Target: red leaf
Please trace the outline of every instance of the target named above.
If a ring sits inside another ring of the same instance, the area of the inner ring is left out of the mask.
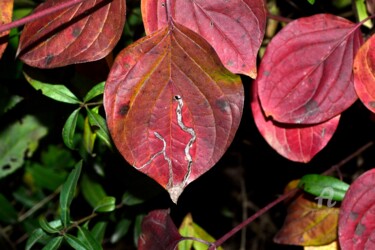
[[[259,76],[257,80],[259,85],[259,99],[267,117],[272,116],[274,120],[285,123],[298,124],[312,124],[326,121],[341,113],[349,107],[357,98],[354,90],[352,69],[354,56],[362,41],[361,33],[355,24],[343,18],[326,14],[320,14],[309,17],[301,18],[290,23],[277,34],[269,44],[259,69]]]
[[[234,73],[245,74],[255,79],[257,73],[256,61],[258,51],[262,42],[265,30],[266,20],[266,12],[263,0],[236,0],[228,1],[206,0],[172,0],[170,10],[175,21],[198,33],[209,42],[216,51],[225,66]],[[149,34],[167,25],[167,18],[165,4],[165,0],[142,0],[142,14],[146,32]]]
[[[176,202],[186,185],[197,178],[212,167],[224,153],[230,144],[238,127],[242,113],[244,97],[243,88],[239,77],[232,74],[223,67],[214,51],[205,40],[195,33],[176,23],[162,29],[138,41],[122,51],[116,59],[106,83],[104,95],[104,106],[106,111],[108,126],[116,146],[125,159],[137,169],[148,175],[169,191],[172,200]]]
[[[64,66],[72,64],[98,60],[104,57],[110,53],[118,41],[122,33],[125,22],[126,9],[124,0],[88,0],[69,8],[58,12],[33,22],[25,26],[21,36],[18,51],[21,59],[27,64],[35,67],[44,68],[52,68]],[[69,0],[48,0],[36,8],[35,12],[51,7]]]
[[[354,181],[349,188],[342,203],[339,216],[339,228],[338,232],[339,236],[339,241],[342,249],[348,250],[367,249],[375,249],[375,169],[371,169],[363,174]]]
[[[142,232],[138,241],[138,250],[175,250],[178,243],[182,238],[172,220],[169,215],[169,210],[154,210],[145,217],[142,222]]]
[[[257,87],[258,81],[256,80],[253,86],[251,106],[255,122],[259,130],[263,137],[273,149],[274,149],[281,155],[290,160],[300,162],[309,162],[319,151],[323,149],[332,137],[339,123],[340,115],[337,116],[326,122],[315,125],[295,125],[278,123],[266,118],[261,108],[257,94]]]
[[[356,55],[353,68],[354,74],[354,83],[355,89],[359,98],[367,108],[373,112],[375,112],[375,77],[374,73],[375,69],[375,36],[371,36],[371,37],[359,50]]]
[[[13,0],[1,0],[0,3],[0,25],[8,23],[12,21],[13,5]],[[4,51],[5,51],[8,41],[8,37],[9,31],[4,31],[6,32],[0,32],[0,59],[2,56]]]

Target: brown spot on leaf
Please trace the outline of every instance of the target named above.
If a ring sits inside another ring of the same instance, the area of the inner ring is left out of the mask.
[[[313,114],[317,111],[318,111],[319,106],[317,102],[315,100],[311,100],[307,103],[306,103],[304,107],[305,107],[306,111]]]
[[[224,113],[228,113],[228,111],[229,105],[227,101],[222,99],[218,99],[216,102],[216,106]]]
[[[48,55],[45,59],[45,65],[49,65],[52,61],[54,57],[53,55]]]
[[[122,116],[126,116],[130,108],[129,105],[129,103],[125,103],[127,104],[123,104],[119,110],[119,114]]]
[[[78,37],[81,33],[81,29],[79,27],[75,27],[73,30],[72,34],[74,38],[75,36],[75,38]]]
[[[350,219],[355,220],[358,218],[358,213],[354,212],[350,212],[350,216],[349,214],[350,218]]]
[[[356,228],[355,233],[356,235],[361,236],[364,232],[366,230],[366,226],[362,224],[358,224]]]

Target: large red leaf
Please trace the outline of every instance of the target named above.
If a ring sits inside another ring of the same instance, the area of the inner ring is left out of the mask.
[[[275,36],[268,46],[260,66],[258,80],[260,101],[267,117],[271,116],[274,120],[285,123],[300,124],[310,124],[324,122],[343,112],[358,98],[354,90],[352,69],[354,57],[362,42],[361,33],[353,23],[343,18],[327,14],[319,14],[312,16],[298,19],[290,23]]]
[[[355,89],[359,98],[367,108],[373,112],[375,112],[375,59],[375,36],[371,36],[371,37],[359,50],[356,55],[353,68],[354,74],[354,83]]]
[[[258,51],[262,42],[265,30],[266,20],[266,12],[263,0],[236,0],[228,1],[206,0],[170,0],[170,13],[173,17],[175,21],[185,26],[198,33],[207,40],[216,51],[225,66],[234,73],[246,74],[255,79],[257,73],[256,60]],[[142,14],[146,32],[149,34],[167,25],[167,20],[165,0],[142,0]]]
[[[342,203],[339,216],[339,228],[338,232],[339,236],[339,241],[342,249],[349,250],[354,250],[361,249],[370,250],[375,249],[375,169],[371,169],[363,174],[354,181],[349,188]]]
[[[124,0],[88,0],[69,8],[58,12],[37,20],[25,26],[21,36],[18,52],[22,60],[29,65],[41,68],[52,68],[64,66],[72,64],[98,60],[110,53],[118,41],[122,33],[125,22],[126,9]],[[36,8],[35,12],[54,6],[69,0],[48,0]]]
[[[3,24],[8,23],[12,21],[13,5],[13,0],[1,0],[0,3],[0,25]],[[9,31],[4,31],[6,32],[0,32],[0,59],[2,56],[3,52],[4,52],[7,45]]]
[[[223,67],[215,52],[204,39],[197,34],[178,24],[171,23],[171,27],[166,27],[138,41],[122,51],[116,59],[106,83],[104,95],[104,106],[106,111],[109,130],[118,149],[128,162],[140,171],[148,175],[169,191],[172,200],[176,202],[184,187],[211,168],[222,156],[231,142],[238,127],[242,113],[244,97],[242,84],[239,77],[232,74]]]
[[[278,123],[270,119],[266,118],[261,108],[257,93],[257,87],[258,81],[256,80],[253,84],[251,107],[256,125],[261,134],[271,147],[275,149],[279,154],[290,160],[300,162],[309,162],[319,151],[323,149],[332,137],[339,123],[340,115],[335,117],[330,120],[320,124],[310,125],[286,124]]]
[[[142,231],[138,241],[138,250],[175,250],[178,243],[183,237],[179,233],[177,229],[169,215],[169,210],[154,210],[149,213],[142,221]]]

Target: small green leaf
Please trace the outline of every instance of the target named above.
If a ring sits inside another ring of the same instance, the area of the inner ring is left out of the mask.
[[[9,91],[4,85],[0,85],[0,116],[7,112],[7,111],[11,109],[15,106],[21,101],[23,100],[23,98],[19,96],[15,95],[12,95]]]
[[[78,180],[81,172],[82,166],[82,161],[78,162],[75,167],[69,175],[66,181],[63,185],[60,195],[60,197],[61,219],[64,225],[64,226],[68,226],[70,223],[70,205],[74,196]]]
[[[57,85],[45,83],[36,80],[32,78],[25,74],[24,74],[27,81],[37,90],[41,90],[44,95],[49,97],[57,101],[72,104],[79,104],[81,103],[78,99],[68,88],[63,85]]]
[[[16,222],[18,217],[17,212],[12,205],[7,199],[4,195],[0,194],[0,221],[11,224]]]
[[[38,222],[39,220],[39,225],[40,225],[42,229],[48,233],[52,234],[57,233],[61,230],[60,229],[52,226],[50,225],[44,216],[40,216]]]
[[[30,174],[32,178],[34,184],[39,187],[47,189],[51,191],[53,191],[57,189],[64,181],[67,175],[67,173],[60,170],[52,169],[54,168],[45,167],[37,163],[33,163],[31,164],[26,164],[26,174]]]
[[[121,219],[117,224],[115,228],[114,232],[111,237],[110,240],[111,243],[114,244],[116,243],[123,237],[128,233],[130,226],[132,222],[130,219],[128,219],[124,218],[126,219]]]
[[[63,140],[66,146],[71,149],[74,149],[74,136],[78,118],[79,112],[81,108],[77,108],[79,109],[74,110],[68,118],[63,128],[62,133]]]
[[[144,199],[136,196],[131,192],[130,191],[126,191],[123,195],[122,200],[122,202],[124,205],[131,206],[140,204],[144,202]]]
[[[87,202],[91,205],[92,208],[95,208],[100,201],[105,197],[107,196],[104,190],[100,184],[90,179],[87,175],[83,175],[82,177],[81,186],[82,193]]]
[[[84,122],[83,137],[83,143],[84,147],[89,154],[92,154],[94,149],[95,142],[97,134],[93,130],[89,122],[88,117],[86,117]]]
[[[356,8],[355,8],[357,12],[358,20],[360,22],[369,17],[367,10],[366,1],[362,0],[355,0],[355,4]],[[370,29],[374,26],[373,25],[371,19],[368,19],[363,25]]]
[[[39,140],[47,134],[47,129],[44,125],[39,122],[37,118],[33,116],[27,115],[20,121],[18,121],[11,125],[0,131],[0,178],[4,177],[12,173],[23,165],[26,152],[28,157],[32,156],[38,145]]]
[[[90,249],[83,241],[74,236],[69,234],[65,234],[64,237],[67,243],[73,248],[77,250],[86,250]]]
[[[312,6],[315,2],[315,0],[307,0]]]
[[[141,234],[142,230],[141,225],[142,225],[142,221],[145,216],[146,215],[140,214],[136,216],[134,223],[134,231],[133,237],[134,243],[138,248],[138,240]]]
[[[102,82],[96,85],[86,94],[84,98],[84,102],[87,102],[100,95],[103,94],[104,90],[105,82]]]
[[[109,196],[105,197],[97,203],[96,207],[94,209],[95,212],[110,212],[114,210],[115,210],[116,206],[116,198],[114,197]]]
[[[66,148],[59,145],[54,145],[52,144],[48,146],[47,150],[43,150],[41,156],[41,161],[44,166],[48,166],[48,168],[52,168],[60,170],[64,170],[68,168],[72,168],[75,164],[76,162],[74,158],[71,150],[66,149]]]
[[[42,248],[42,250],[54,250],[59,249],[60,246],[64,238],[63,236],[59,236],[54,238],[53,238],[49,241],[47,245]]]
[[[325,176],[317,174],[309,174],[302,177],[298,185],[301,188],[306,192],[318,197],[329,199],[337,201],[342,201],[350,185],[336,178],[329,176]]]
[[[79,239],[81,239],[83,243],[84,242],[87,247],[88,245],[88,249],[97,250],[101,250],[102,248],[98,241],[97,241],[91,233],[90,231],[83,227],[78,227],[79,233]]]
[[[93,110],[86,108],[90,124],[92,126],[96,127],[96,132],[99,137],[110,147],[112,147],[111,141],[108,129],[104,118],[100,116],[96,111],[95,113],[95,109]]]
[[[26,243],[25,250],[29,250],[37,243],[41,240],[49,237],[41,228],[35,229],[28,239]]]
[[[108,223],[104,221],[100,221],[102,222],[97,222],[93,228],[92,227],[91,233],[94,238],[100,243],[104,240],[105,232],[106,228]]]

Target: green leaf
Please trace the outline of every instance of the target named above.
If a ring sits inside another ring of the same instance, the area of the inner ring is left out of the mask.
[[[40,228],[37,229],[33,231],[33,232],[28,239],[26,243],[25,250],[30,250],[35,244],[44,239],[50,237]]]
[[[82,193],[87,202],[91,205],[92,208],[95,208],[100,201],[105,197],[107,196],[104,190],[100,184],[90,179],[87,175],[83,175],[81,183],[80,182],[81,186]]]
[[[87,247],[88,245],[88,249],[97,250],[101,250],[102,248],[98,241],[97,241],[91,233],[90,231],[83,227],[78,227],[79,233],[79,238],[84,242]]]
[[[131,192],[130,191],[126,191],[123,195],[122,200],[122,204],[129,206],[137,205],[143,203],[145,201],[144,198],[141,198],[135,195]]]
[[[89,249],[87,245],[81,240],[74,236],[69,234],[65,234],[64,237],[66,241],[73,249],[80,250],[87,250]]]
[[[115,210],[116,206],[116,198],[111,196],[106,196],[108,197],[105,197],[97,203],[96,207],[94,209],[95,212],[110,212],[114,210]]]
[[[116,243],[123,237],[128,233],[130,226],[132,222],[130,219],[128,219],[124,218],[126,219],[121,219],[117,224],[115,228],[114,232],[111,237],[110,240],[111,243],[114,244]]]
[[[141,234],[142,230],[141,226],[143,218],[144,218],[144,215],[142,214],[140,214],[136,216],[134,223],[134,229],[133,233],[134,231],[133,237],[134,243],[138,248],[138,240]]]
[[[42,248],[42,250],[54,250],[59,249],[60,246],[64,238],[63,236],[59,236],[54,238],[53,238],[49,241],[47,245]]]
[[[81,108],[77,108],[79,109],[74,110],[68,118],[63,128],[62,133],[63,140],[66,146],[71,149],[74,149],[74,136],[78,118],[79,112]]]
[[[72,168],[75,164],[76,163],[71,151],[59,145],[54,145],[52,144],[48,146],[47,150],[44,150],[41,155],[41,161],[44,166],[48,166],[48,168],[52,168],[62,170],[60,169]]]
[[[315,0],[307,0],[312,6],[315,2]]]
[[[39,187],[49,189],[47,190],[53,191],[57,189],[64,181],[67,175],[67,173],[60,170],[58,170],[51,168],[45,167],[37,163],[32,163],[34,164],[27,164],[26,169],[26,174],[30,174],[33,179],[32,179],[34,184]]]
[[[90,125],[88,117],[86,117],[84,122],[83,137],[83,143],[84,147],[89,154],[91,154],[93,153],[96,137],[97,134],[93,130]]]
[[[325,198],[337,201],[342,201],[350,185],[336,178],[329,176],[325,176],[317,174],[309,174],[302,177],[298,185],[301,188],[306,192],[318,197]]]
[[[15,95],[11,95],[6,87],[2,85],[0,85],[0,116],[7,112],[7,111],[11,109],[15,106],[21,101],[23,100],[23,98],[19,96]]]
[[[60,197],[61,219],[64,225],[64,226],[68,226],[70,223],[70,205],[74,196],[78,180],[81,172],[82,166],[82,161],[78,162],[75,167],[69,175],[67,179],[62,188],[60,195]]]
[[[93,110],[87,108],[87,112],[90,124],[92,126],[96,127],[97,130],[95,131],[100,138],[110,147],[112,147],[111,141],[108,129],[106,123],[105,119],[98,114],[95,109]]]
[[[105,232],[106,228],[108,224],[107,222],[103,221],[99,222],[97,222],[93,228],[92,227],[91,233],[94,238],[100,243],[104,240]]]
[[[87,102],[100,95],[103,94],[104,90],[105,82],[102,82],[96,85],[86,94],[84,98],[84,102]]]
[[[18,121],[10,125],[1,131],[0,132],[0,178],[4,177],[12,173],[23,165],[24,161],[25,154],[27,151],[27,156],[30,157],[36,149],[38,145],[40,139],[47,134],[47,129],[44,125],[39,122],[37,118],[33,116],[27,115],[20,121]]]
[[[40,216],[38,222],[39,220],[39,225],[40,225],[42,229],[48,233],[52,234],[57,233],[60,231],[59,229],[51,226],[48,222],[44,216]]]
[[[16,210],[15,210],[13,206],[7,199],[4,195],[0,193],[0,221],[10,224],[17,222],[18,215]]]
[[[357,12],[358,20],[360,22],[365,19],[369,16],[367,10],[366,1],[362,0],[355,0],[355,2],[356,8],[355,8]],[[373,25],[371,19],[369,20],[367,20],[363,25],[370,29],[374,26]]]
[[[57,101],[72,104],[81,104],[81,102],[67,87],[63,85],[59,85],[44,83],[34,79],[25,74],[24,74],[27,81],[37,90],[41,90],[43,94],[44,95],[48,97]]]

